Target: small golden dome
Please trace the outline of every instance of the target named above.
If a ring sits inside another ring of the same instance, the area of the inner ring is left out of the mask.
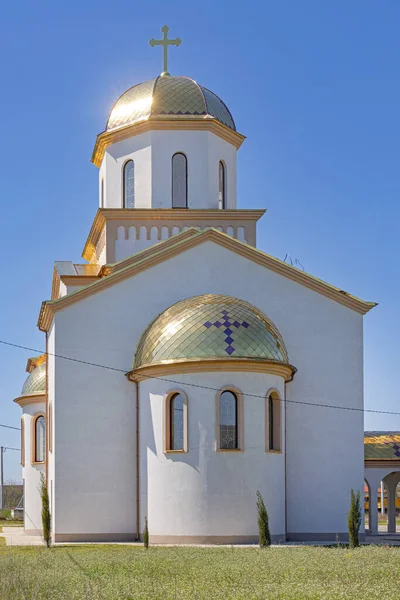
[[[289,364],[288,355],[281,335],[272,322],[256,307],[242,300],[228,296],[210,294],[190,298],[174,304],[155,319],[144,332],[139,342],[134,360],[133,369],[154,364],[163,364],[188,360],[207,360],[219,358],[248,358]]]
[[[208,89],[200,85],[192,79],[185,77],[161,76],[134,86],[126,91],[117,101],[112,109],[107,123],[106,130],[111,131],[125,127],[141,121],[156,118],[172,119],[176,120],[180,118],[201,119],[212,117],[236,132],[236,127],[232,116],[228,108],[220,98]]]
[[[38,366],[31,371],[24,383],[21,394],[23,396],[36,394],[40,395],[46,393],[46,362],[44,362]]]

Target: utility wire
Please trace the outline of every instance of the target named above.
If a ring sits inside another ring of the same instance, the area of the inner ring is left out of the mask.
[[[20,428],[15,427],[3,424],[0,423],[0,427],[2,427],[6,428],[20,431]]]
[[[285,404],[294,404],[326,408],[349,411],[367,413],[400,416],[400,412],[370,409],[323,404],[321,403],[296,400],[278,399]],[[126,370],[74,358],[48,352],[47,355],[66,360],[95,367],[123,373],[126,374]],[[185,386],[189,386],[214,391],[219,391],[219,388],[215,388],[199,384],[174,380],[170,378],[153,376],[152,378],[158,380]],[[9,346],[41,354],[47,354],[40,350],[9,342],[0,339],[0,344]],[[251,397],[265,399],[265,396],[243,392],[243,395]],[[19,429],[14,427],[4,426],[14,429]]]

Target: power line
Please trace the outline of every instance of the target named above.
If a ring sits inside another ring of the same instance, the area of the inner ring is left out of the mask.
[[[369,409],[334,405],[330,405],[309,401],[278,399],[285,404],[294,404],[332,409],[349,411],[376,414],[382,414],[396,416],[400,416],[400,412]],[[87,361],[75,358],[47,352],[47,355],[66,360],[95,367],[109,370],[126,374],[126,370]],[[164,377],[158,377],[154,376],[151,378],[184,386],[188,386],[215,391],[219,391],[219,388],[212,387],[188,382],[179,381]],[[46,354],[40,350],[9,342],[0,339],[1,344],[41,354]],[[265,396],[243,392],[243,395],[250,397],[265,399]],[[14,429],[20,429],[14,427],[4,426]]]
[[[16,430],[20,431],[20,428],[7,425],[3,424],[0,423],[0,427]]]
[[[22,450],[18,448],[8,447],[4,447],[3,445],[3,449],[4,451],[7,450],[14,450],[19,452]]]

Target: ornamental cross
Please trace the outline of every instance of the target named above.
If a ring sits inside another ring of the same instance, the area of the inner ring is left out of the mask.
[[[242,327],[247,329],[249,325],[246,321],[240,322],[236,320],[232,322],[232,318],[229,315],[228,311],[225,310],[220,313],[222,316],[221,320],[217,320],[216,322],[212,323],[209,321],[203,324],[208,329],[213,326],[219,329],[219,328],[223,327],[223,333],[226,335],[225,340],[226,346],[225,351],[228,355],[232,355],[235,351],[235,348],[231,345],[235,342],[233,337],[234,333],[233,327],[237,328]]]
[[[168,39],[168,34],[169,28],[166,24],[161,30],[163,33],[163,39],[159,40],[154,39],[154,38],[149,41],[149,44],[153,47],[157,45],[163,46],[163,72],[160,76],[169,76],[168,69],[168,46],[171,45],[179,46],[181,43],[181,39],[177,38],[172,40]]]

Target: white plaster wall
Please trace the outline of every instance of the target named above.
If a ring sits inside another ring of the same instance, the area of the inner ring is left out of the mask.
[[[199,294],[218,293],[239,297],[252,303],[265,312],[278,327],[287,345],[290,361],[299,369],[294,381],[286,386],[288,400],[362,408],[362,317],[357,313],[321,295],[209,241],[119,283],[56,313],[56,353],[122,370],[118,372],[65,361],[55,371],[56,483],[56,528],[60,532],[94,531],[125,532],[134,528],[135,477],[134,470],[134,390],[123,374],[130,369],[137,343],[143,330],[154,317],[178,300]],[[287,413],[287,457],[288,532],[293,533],[326,532],[345,532],[350,487],[362,489],[364,473],[363,462],[363,412],[343,411],[289,403]]]
[[[284,384],[280,377],[252,373],[213,372],[197,374],[176,374],[170,379],[182,381],[179,387],[188,397],[188,453],[164,453],[165,422],[164,417],[164,394],[177,388],[176,384],[154,379],[141,382],[139,394],[140,399],[141,465],[141,524],[147,514],[150,535],[169,536],[240,536],[257,537],[256,491],[260,489],[269,512],[271,535],[283,536],[285,529],[285,511],[284,454],[266,453],[265,408],[265,396],[270,388],[277,388],[283,398]],[[243,452],[216,452],[216,392],[189,384],[221,389],[226,386],[233,386],[237,389],[247,391],[243,398],[243,415],[244,439]]]
[[[23,407],[24,432],[25,438],[24,446],[25,450],[24,457],[25,465],[22,469],[22,474],[25,485],[24,491],[25,495],[24,500],[24,529],[35,534],[40,534],[42,530],[41,515],[41,500],[39,491],[40,479],[40,473],[45,473],[45,464],[32,464],[33,457],[32,454],[32,431],[33,421],[37,413],[45,413],[46,409],[45,402],[36,402]]]
[[[54,532],[56,504],[54,500],[55,478],[55,470],[54,451],[57,432],[55,426],[55,396],[54,392],[55,386],[55,382],[56,362],[62,366],[62,359],[56,358],[55,331],[55,324],[53,322],[47,335],[47,342],[48,354],[47,358],[48,364],[47,372],[48,380],[48,404],[52,406],[51,415],[51,428],[52,444],[51,451],[48,452],[48,484],[52,530]],[[50,451],[50,439],[48,446]],[[47,430],[49,433],[49,426]]]
[[[99,173],[99,204],[101,207],[101,182],[104,178],[104,208],[121,208],[123,204],[123,167],[127,160],[132,159],[135,163],[135,208],[172,208],[172,202],[172,156],[177,152],[184,152],[188,161],[188,208],[205,209],[218,208],[218,169],[220,160],[224,161],[226,169],[227,208],[236,208],[236,147],[208,131],[150,131],[116,143],[107,148]]]

